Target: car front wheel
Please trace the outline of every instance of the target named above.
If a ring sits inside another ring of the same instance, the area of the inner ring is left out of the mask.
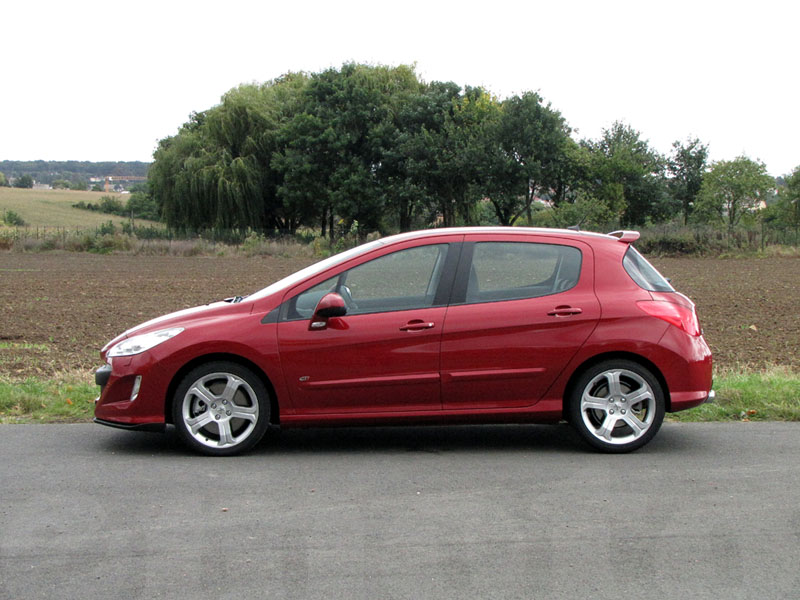
[[[640,448],[652,439],[662,424],[665,411],[664,393],[660,384],[650,371],[637,363],[625,360],[614,360],[601,363],[589,369],[580,376],[573,389],[569,404],[570,421],[584,439],[594,448],[607,452],[618,453],[627,452]]]
[[[236,363],[219,361],[207,363],[197,367],[188,373],[176,390],[173,402],[173,420],[180,438],[190,447],[205,454],[220,456],[236,454],[248,450],[260,441],[268,427],[270,407],[268,392],[261,380],[250,370]]]

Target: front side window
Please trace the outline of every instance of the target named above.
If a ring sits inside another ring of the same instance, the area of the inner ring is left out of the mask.
[[[581,252],[576,248],[564,245],[520,242],[480,242],[475,244],[466,295],[466,303],[475,303],[539,297],[566,291],[578,284],[581,268]]]
[[[345,299],[348,315],[424,308],[433,306],[439,282],[442,275],[448,248],[448,244],[437,244],[406,249],[382,256],[337,275],[301,293],[289,302],[287,319],[309,319],[321,297],[330,292],[337,292]]]

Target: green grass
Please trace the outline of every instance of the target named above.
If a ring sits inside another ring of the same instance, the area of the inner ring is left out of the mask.
[[[715,401],[689,410],[668,414],[668,420],[686,422],[721,421],[800,421],[800,375],[780,367],[776,367],[760,372],[738,372],[730,371],[719,373],[715,376],[714,388],[717,394]]]
[[[110,220],[118,225],[128,219],[108,214],[75,208],[71,205],[82,201],[86,203],[98,204],[103,195],[109,195],[126,202],[130,196],[113,193],[82,191],[24,189],[0,187],[0,215],[10,210],[18,214],[25,222],[28,228],[60,227],[70,229],[93,229]],[[136,220],[137,224],[146,225],[153,222]]]
[[[669,414],[666,420],[686,422],[741,421],[800,421],[800,374],[776,367],[762,372],[728,372],[716,375],[714,387],[717,393],[716,402],[703,405],[690,410]],[[100,389],[91,382],[91,374],[68,374],[60,379],[47,379],[29,378],[22,380],[14,380],[0,376],[0,423],[43,423],[88,422],[93,414],[93,401]]]
[[[62,380],[46,380],[31,377],[17,382],[0,376],[0,423],[46,423],[85,422],[90,420],[93,414],[94,400],[100,390],[91,380],[88,374],[84,381],[73,375]]]

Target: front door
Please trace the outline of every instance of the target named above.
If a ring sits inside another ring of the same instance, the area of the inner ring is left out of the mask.
[[[446,302],[457,258],[449,243],[436,243],[435,239],[384,254],[338,273],[298,293],[290,292],[278,330],[281,363],[296,414],[410,413],[441,410],[439,357]],[[310,318],[314,306],[321,296],[332,291],[339,293],[347,303],[347,315],[329,319],[326,327],[319,329],[310,328]]]

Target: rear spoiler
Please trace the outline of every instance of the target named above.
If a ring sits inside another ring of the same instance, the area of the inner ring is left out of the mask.
[[[622,242],[630,244],[634,242],[640,238],[640,233],[637,231],[624,230],[620,230],[609,233],[608,235],[618,238]]]

